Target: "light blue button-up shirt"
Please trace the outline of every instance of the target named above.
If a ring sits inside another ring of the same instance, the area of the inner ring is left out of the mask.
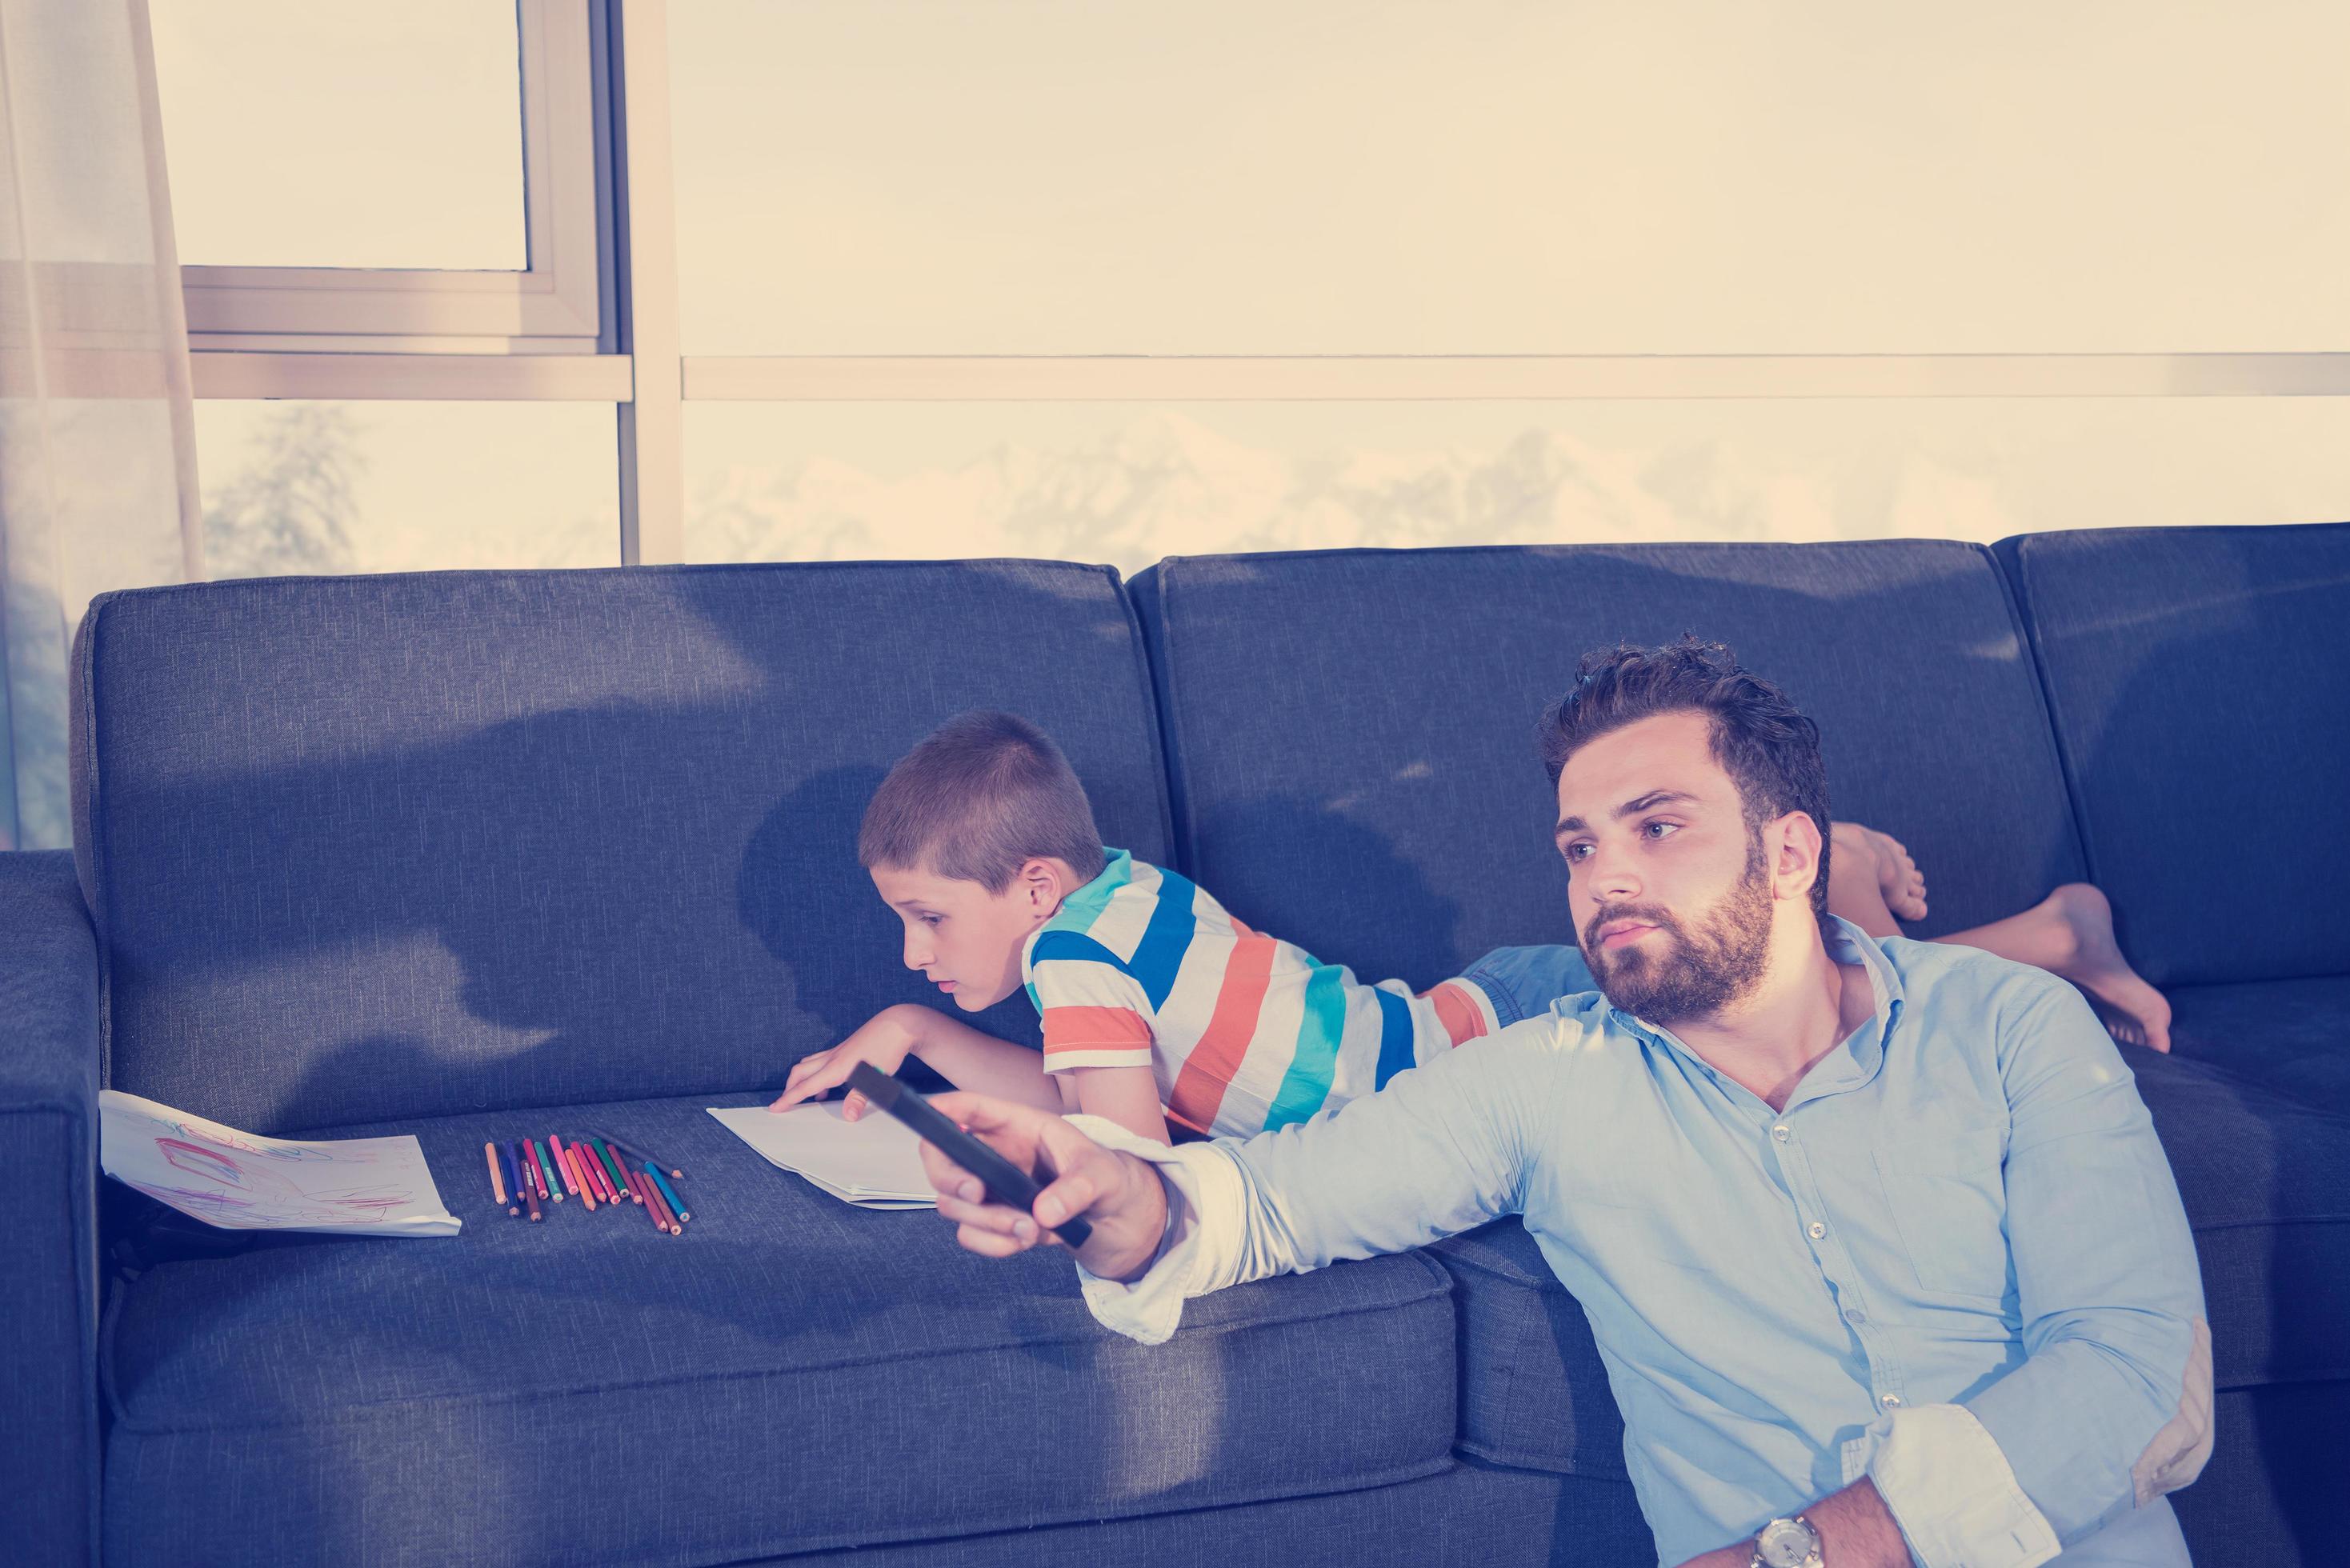
[[[1087,1132],[1159,1164],[1170,1189],[1170,1238],[1149,1272],[1128,1286],[1084,1275],[1087,1300],[1105,1324],[1152,1344],[1174,1333],[1185,1298],[1243,1281],[1394,1251],[1518,1213],[1555,1273],[1585,1307],[1625,1421],[1627,1468],[1665,1563],[1679,1563],[1870,1475],[1925,1568],[2027,1568],[2064,1552],[2064,1563],[2188,1562],[2164,1493],[2194,1478],[2210,1447],[2210,1361],[2198,1266],[2174,1180],[2128,1070],[2079,993],[2047,973],[1961,947],[1867,937],[1838,920],[1829,943],[1837,962],[1866,967],[1875,1015],[1812,1067],[1779,1111],[1661,1031],[1587,993],[1395,1079],[1379,1094],[1278,1133],[1170,1149],[1083,1116]]]

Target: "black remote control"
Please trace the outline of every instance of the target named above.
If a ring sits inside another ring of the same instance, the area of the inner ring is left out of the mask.
[[[858,1064],[847,1079],[847,1086],[865,1096],[875,1106],[892,1116],[981,1181],[992,1199],[1029,1214],[1043,1188],[987,1144],[960,1128],[915,1089],[864,1063]],[[1053,1230],[1072,1249],[1082,1247],[1091,1235],[1090,1224],[1075,1216]]]

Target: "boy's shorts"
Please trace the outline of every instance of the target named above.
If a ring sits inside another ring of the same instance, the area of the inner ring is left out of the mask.
[[[1475,983],[1492,1002],[1499,1027],[1506,1028],[1516,1023],[1546,1013],[1557,999],[1598,989],[1580,949],[1570,944],[1499,948],[1480,958],[1459,978]]]

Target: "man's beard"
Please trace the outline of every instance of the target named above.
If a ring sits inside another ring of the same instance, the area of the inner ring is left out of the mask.
[[[1596,909],[1582,933],[1583,950],[1599,989],[1612,1006],[1658,1024],[1710,1017],[1753,990],[1765,972],[1771,931],[1771,901],[1759,833],[1752,837],[1747,862],[1737,885],[1694,922],[1694,934],[1661,906],[1617,903]],[[1599,949],[1596,933],[1607,923],[1629,919],[1655,924],[1664,945],[1659,951],[1656,939],[1647,939],[1617,953]]]

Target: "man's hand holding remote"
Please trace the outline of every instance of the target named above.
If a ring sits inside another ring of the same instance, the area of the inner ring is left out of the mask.
[[[1055,1239],[1049,1229],[1080,1214],[1092,1225],[1092,1235],[1076,1255],[1091,1273],[1111,1280],[1128,1282],[1145,1273],[1159,1253],[1167,1223],[1167,1193],[1161,1178],[1151,1164],[1097,1144],[1058,1115],[1032,1106],[960,1091],[931,1097],[931,1106],[1045,1184],[1031,1214],[989,1200],[982,1183],[925,1140],[920,1149],[926,1175],[938,1194],[941,1216],[957,1223],[959,1244],[985,1257],[1007,1257]]]

